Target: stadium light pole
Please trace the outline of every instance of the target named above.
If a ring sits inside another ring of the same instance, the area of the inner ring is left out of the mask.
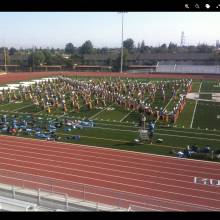
[[[123,31],[124,27],[123,28],[124,24],[124,13],[126,12],[120,12],[122,15],[122,29],[121,36],[122,40],[121,45],[121,64],[120,71],[122,74],[123,70],[123,39],[124,29]]]

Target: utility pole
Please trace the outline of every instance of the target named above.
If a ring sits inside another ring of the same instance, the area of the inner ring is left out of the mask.
[[[32,46],[32,72],[34,72],[34,46]]]
[[[180,46],[184,46],[185,44],[185,38],[184,31],[182,31],[181,34],[181,41]]]
[[[6,55],[5,46],[4,48],[4,62],[5,72],[7,72],[7,61],[6,58],[7,60]]]
[[[124,16],[124,12],[121,12],[122,16],[122,34],[121,38],[122,36],[121,49],[121,66],[120,71],[122,74],[123,70],[123,28]]]

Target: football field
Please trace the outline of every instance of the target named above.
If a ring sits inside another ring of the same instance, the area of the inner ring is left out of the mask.
[[[172,151],[176,151],[185,149],[187,145],[195,145],[202,147],[209,145],[215,150],[220,149],[220,102],[219,98],[220,90],[220,81],[209,81],[193,80],[192,85],[192,93],[198,94],[199,99],[187,99],[186,104],[177,121],[174,124],[157,121],[153,143],[152,145],[147,141],[142,144],[135,143],[134,140],[139,138],[139,128],[140,115],[137,111],[125,109],[115,104],[109,103],[104,107],[94,105],[91,110],[86,109],[82,104],[78,113],[71,108],[71,103],[67,101],[67,107],[68,111],[64,113],[60,108],[52,108],[50,114],[45,110],[35,106],[31,101],[6,101],[0,104],[0,117],[6,114],[9,120],[13,118],[29,120],[34,119],[36,123],[41,129],[45,129],[49,122],[59,122],[65,119],[72,120],[93,120],[95,124],[93,128],[73,129],[68,131],[64,131],[63,127],[57,129],[56,134],[60,136],[60,141],[68,142],[107,147],[126,150],[153,153],[157,154],[170,155]],[[156,96],[155,101],[151,103],[153,107],[161,108],[170,111],[176,103],[171,95],[171,91],[166,92],[166,101],[162,100],[158,93]],[[133,78],[125,80],[135,80],[139,83],[162,82],[171,81],[176,79],[137,79]],[[77,80],[86,81],[97,78],[91,77],[81,77],[77,76]],[[80,140],[71,139],[70,137],[76,135],[80,135]],[[25,135],[21,133],[16,135],[29,137],[33,138],[33,135]],[[113,79],[106,77],[102,79],[106,81]],[[158,143],[158,139],[163,139],[162,143]]]

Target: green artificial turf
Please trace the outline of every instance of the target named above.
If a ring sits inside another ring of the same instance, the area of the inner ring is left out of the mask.
[[[180,115],[175,125],[171,125],[163,127],[158,123],[156,127],[152,146],[148,141],[143,144],[135,144],[133,140],[139,138],[139,127],[138,127],[140,115],[138,112],[124,109],[113,104],[99,109],[95,108],[89,111],[84,108],[82,104],[79,112],[75,112],[68,100],[67,105],[68,112],[65,115],[61,108],[51,108],[51,114],[48,116],[47,111],[36,107],[29,101],[21,103],[6,103],[0,104],[0,118],[4,113],[9,116],[16,115],[18,118],[29,119],[34,112],[37,122],[37,126],[44,127],[49,121],[62,120],[65,118],[74,119],[91,119],[95,121],[95,128],[74,129],[69,132],[64,132],[64,128],[58,129],[57,134],[61,137],[61,141],[119,149],[152,153],[166,155],[170,155],[170,150],[181,150],[191,143],[200,146],[210,145],[214,149],[220,149],[220,115],[220,103],[198,101],[197,106],[195,100],[187,100],[186,106]],[[171,98],[171,91],[166,92],[166,100],[164,103],[159,94],[156,94],[156,98],[152,106],[163,107],[170,111],[177,102]],[[212,81],[207,82],[203,81],[201,92],[206,92],[210,94],[200,94],[200,97],[210,97],[211,92],[218,92],[219,88],[215,86],[220,82]],[[193,81],[192,92],[198,92],[200,87],[201,81]],[[159,81],[163,81],[163,79],[128,79],[131,80],[136,80],[140,82]],[[80,141],[66,139],[74,135],[81,135]],[[78,77],[78,79],[83,80],[97,79],[98,77]],[[158,138],[163,139],[163,143],[157,143]],[[192,120],[193,119],[193,125],[191,129],[190,127]],[[109,76],[104,79],[109,81]],[[194,119],[193,117],[194,109],[195,109]],[[181,88],[178,94],[181,94]]]

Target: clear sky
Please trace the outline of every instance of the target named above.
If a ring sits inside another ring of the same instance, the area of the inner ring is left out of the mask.
[[[46,48],[44,47],[64,48],[66,43],[71,42],[76,46],[80,46],[87,40],[91,40],[95,47],[120,47],[121,41],[121,14],[114,12],[0,12],[0,46],[20,48],[21,47],[25,48],[34,46]],[[144,40],[146,45],[158,46],[159,44],[172,42],[180,44],[181,31],[184,31],[186,39],[186,45],[205,43],[215,45],[216,40],[220,40],[220,13],[216,12],[129,12],[124,14],[124,39],[131,38],[135,41],[135,44]]]

